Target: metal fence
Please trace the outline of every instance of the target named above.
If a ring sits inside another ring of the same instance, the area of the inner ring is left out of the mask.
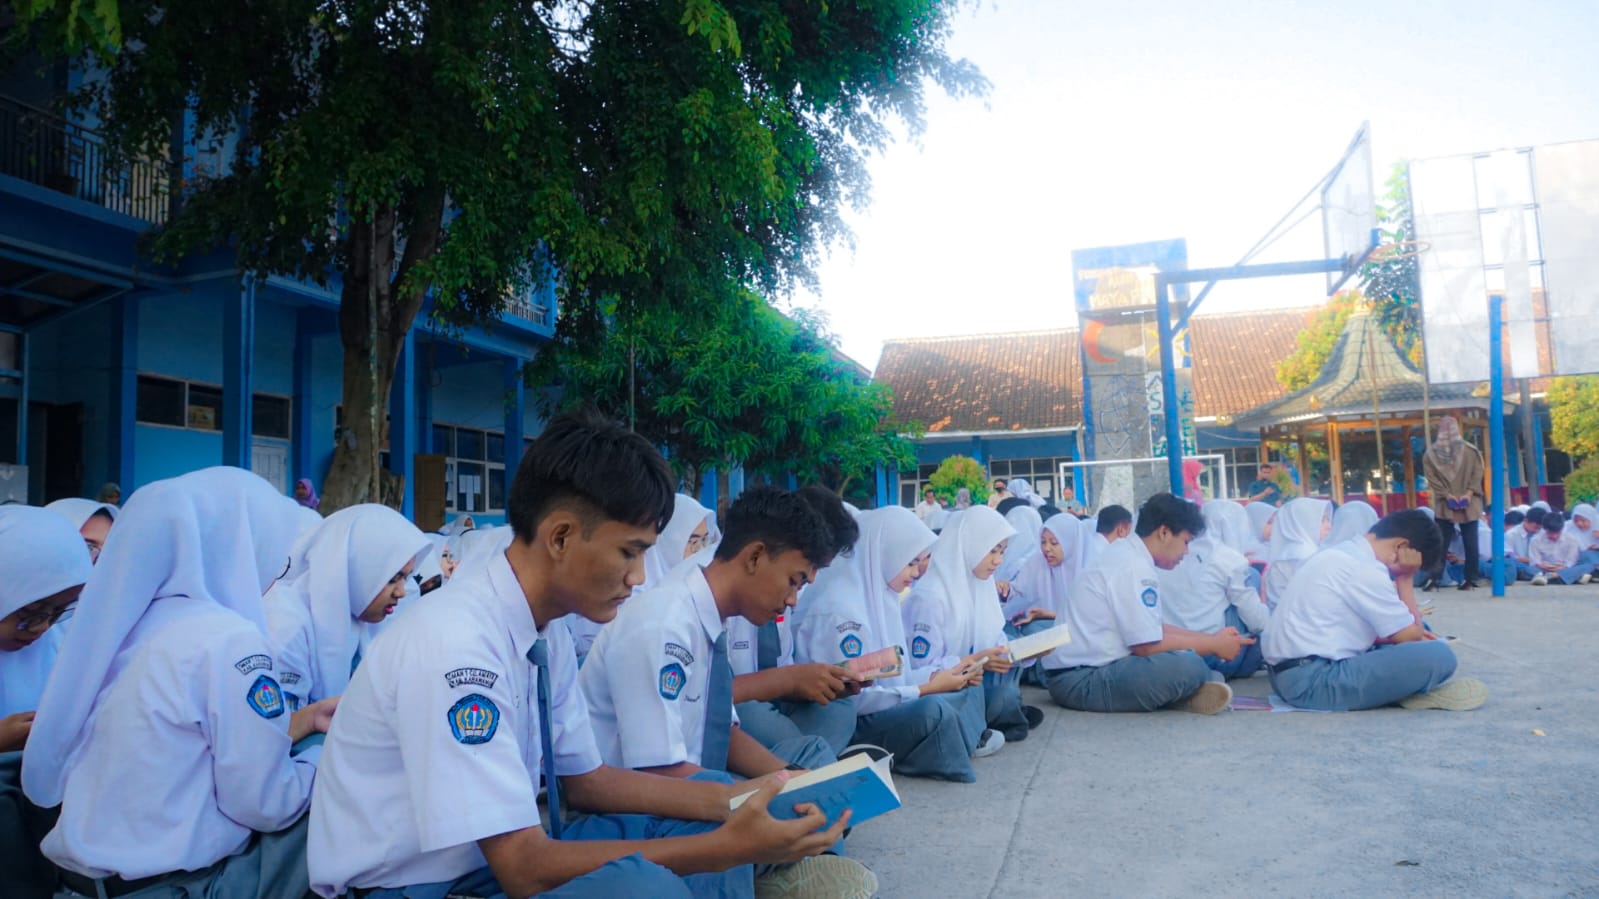
[[[0,172],[139,219],[158,224],[165,222],[171,213],[171,176],[163,163],[145,159],[113,160],[102,135],[57,115],[0,94]]]

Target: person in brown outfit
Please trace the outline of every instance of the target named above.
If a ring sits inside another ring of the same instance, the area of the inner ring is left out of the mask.
[[[1424,456],[1424,469],[1430,494],[1430,500],[1445,547],[1449,546],[1459,527],[1465,552],[1465,575],[1459,590],[1476,588],[1475,577],[1479,569],[1477,527],[1483,512],[1484,461],[1480,452],[1464,440],[1457,419],[1445,416],[1439,423],[1436,438]]]

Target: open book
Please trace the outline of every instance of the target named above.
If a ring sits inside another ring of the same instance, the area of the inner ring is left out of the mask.
[[[843,667],[849,670],[855,681],[866,682],[881,678],[899,676],[903,670],[903,653],[898,645],[887,647],[862,656],[845,660]]]
[[[1070,632],[1064,623],[1058,623],[1054,626],[1010,641],[1006,645],[1012,662],[1022,662],[1043,655],[1071,641]]]
[[[774,818],[791,819],[799,817],[793,807],[798,804],[813,803],[823,810],[829,826],[847,809],[852,811],[851,827],[901,807],[901,803],[890,773],[892,755],[874,762],[868,754],[860,753],[826,766],[806,772],[789,780],[779,794],[771,800],[768,810]],[[755,792],[751,791],[733,798],[729,807],[736,809]]]

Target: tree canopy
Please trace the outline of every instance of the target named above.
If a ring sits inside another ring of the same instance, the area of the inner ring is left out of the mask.
[[[241,270],[338,286],[346,423],[323,494],[328,509],[378,497],[378,458],[389,388],[403,338],[428,298],[436,316],[452,324],[494,319],[509,296],[556,281],[564,315],[560,328],[574,339],[606,339],[596,323],[660,308],[721,301],[750,288],[768,296],[808,280],[824,245],[848,237],[840,213],[868,200],[867,156],[887,144],[895,124],[919,132],[925,83],[961,97],[987,89],[975,67],[944,52],[952,15],[963,3],[904,0],[801,4],[780,0],[487,0],[477,3],[285,0],[223,5],[200,0],[121,0],[120,46],[74,100],[98,117],[117,152],[161,156],[180,112],[189,136],[181,205],[149,245],[162,260],[223,246],[236,252]],[[80,4],[30,0],[31,38],[77,53],[94,35]]]
[[[954,455],[945,458],[930,477],[928,486],[934,490],[936,498],[943,504],[953,504],[960,488],[968,488],[973,503],[985,503],[991,492],[989,480],[981,464],[973,457],[962,455]]]

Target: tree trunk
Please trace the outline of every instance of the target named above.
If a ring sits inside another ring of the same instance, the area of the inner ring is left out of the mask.
[[[367,220],[351,223],[348,259],[340,302],[339,321],[343,358],[343,424],[336,442],[332,464],[323,485],[321,511],[325,515],[351,505],[383,501],[380,453],[387,436],[390,389],[404,340],[420,308],[426,285],[411,284],[408,275],[438,248],[444,194],[438,190],[422,197],[408,226],[404,258],[396,261],[396,234],[401,218],[397,205],[372,206]]]

